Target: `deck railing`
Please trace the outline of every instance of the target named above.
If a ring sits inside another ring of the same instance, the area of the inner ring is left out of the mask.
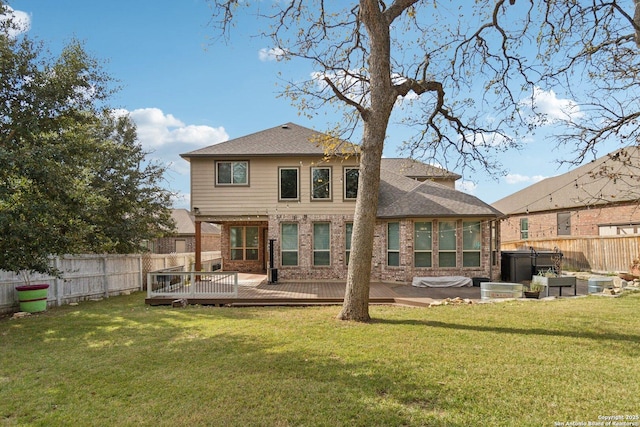
[[[185,298],[210,297],[230,297],[237,298],[238,294],[238,272],[203,272],[159,271],[147,273],[147,292],[148,298],[159,297]]]

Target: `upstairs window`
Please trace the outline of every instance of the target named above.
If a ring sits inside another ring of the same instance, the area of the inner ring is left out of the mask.
[[[299,168],[286,168],[282,167],[284,168],[279,168],[279,200],[287,201],[290,200],[299,200]]]
[[[359,168],[344,168],[344,198],[347,200],[355,200],[357,197],[358,184],[359,176]]]
[[[248,161],[218,161],[216,164],[216,185],[248,185]]]
[[[311,169],[312,191],[312,200],[331,200],[331,168],[327,167],[315,167]]]

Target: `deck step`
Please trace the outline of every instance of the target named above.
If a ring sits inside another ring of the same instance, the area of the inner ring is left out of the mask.
[[[221,306],[244,307],[275,306],[307,306],[330,305],[340,305],[344,303],[344,298],[253,298],[249,299],[237,298],[185,298],[187,305],[206,305]],[[170,305],[174,305],[175,298],[156,297],[145,299],[145,304],[153,306]],[[370,304],[393,304],[396,302],[394,298],[388,297],[383,298],[370,298]]]

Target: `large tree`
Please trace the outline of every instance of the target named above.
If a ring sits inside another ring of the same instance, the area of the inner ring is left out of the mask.
[[[214,5],[214,21],[226,33],[240,9],[248,7],[271,24],[263,33],[273,44],[272,52],[284,60],[308,59],[315,68],[311,78],[302,82],[295,76],[284,90],[299,106],[302,112],[311,116],[328,105],[341,105],[346,116],[334,133],[336,137],[353,136],[355,131],[362,131],[359,185],[345,298],[339,318],[369,321],[368,303],[374,228],[376,216],[381,155],[391,119],[414,129],[413,137],[404,141],[405,152],[411,156],[447,164],[453,160],[459,165],[489,169],[496,167],[492,151],[518,146],[522,133],[531,132],[547,119],[535,99],[541,85],[557,84],[576,96],[592,93],[578,90],[581,83],[573,74],[582,70],[583,79],[604,81],[597,90],[618,94],[637,85],[635,45],[638,26],[634,24],[632,4],[621,6],[614,0],[565,0],[538,2],[531,0],[422,1],[416,0],[359,0],[346,5],[342,2],[287,0],[268,4],[235,0],[211,0]],[[607,129],[594,110],[590,116],[604,135],[590,129],[585,121],[578,121],[579,115],[568,113],[565,123],[573,124],[579,135],[594,134],[581,137],[587,147],[609,133],[635,126],[633,114],[639,111],[636,97],[629,99],[622,95],[610,104],[602,99],[593,106],[603,118],[610,112],[611,131]],[[628,61],[634,71],[622,84],[608,78],[630,70],[619,61]]]
[[[50,255],[91,252],[127,253],[141,249],[142,240],[151,238],[172,227],[169,211],[170,193],[161,187],[164,167],[145,161],[145,152],[136,140],[135,129],[129,118],[115,113],[106,103],[111,93],[111,79],[101,68],[98,62],[87,54],[80,43],[74,41],[68,44],[57,57],[45,52],[43,45],[16,31],[8,9],[0,3],[1,30],[0,35],[0,269],[12,271],[56,272],[49,260]]]
[[[575,148],[575,161],[580,161],[592,155],[603,140],[621,141],[621,145],[638,145],[640,141],[640,65],[640,1],[597,0],[583,1],[565,1],[545,2],[539,26],[540,56],[544,60],[539,85],[564,88],[571,97],[579,101],[582,114],[569,116],[561,122],[563,128],[558,128],[554,139]]]

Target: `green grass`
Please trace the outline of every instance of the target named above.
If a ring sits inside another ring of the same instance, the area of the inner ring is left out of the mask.
[[[429,308],[371,307],[372,324],[335,321],[339,307],[299,308],[146,307],[141,293],[52,309],[42,314],[16,320],[0,319],[0,426],[27,425],[125,425],[395,426],[400,425],[432,426],[513,426],[598,421],[598,416],[623,415],[632,416],[640,412],[640,293],[614,298],[593,297],[550,301],[527,301]]]

